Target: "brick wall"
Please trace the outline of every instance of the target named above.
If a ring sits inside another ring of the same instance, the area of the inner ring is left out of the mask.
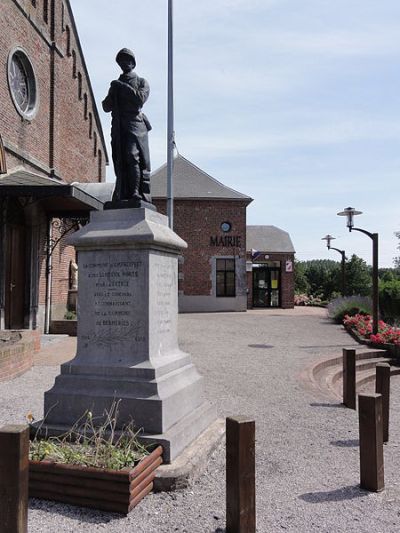
[[[34,354],[40,350],[40,337],[38,331],[30,331],[24,330],[20,332],[21,334],[21,340],[13,344],[2,347],[0,345],[0,382],[12,379],[24,373],[32,367]]]
[[[68,0],[48,1],[48,11],[44,10],[45,0],[0,0],[0,100],[0,133],[5,146],[7,168],[8,172],[23,165],[29,171],[49,176],[59,177],[68,182],[78,181],[85,182],[104,181],[106,160],[105,148],[100,124],[86,69]],[[21,48],[29,58],[35,74],[38,93],[37,113],[28,121],[20,115],[13,102],[8,85],[7,72],[8,59],[15,48]],[[66,307],[69,282],[69,261],[75,257],[74,249],[61,242],[53,253],[52,284],[52,315],[63,316]],[[31,257],[31,266],[37,260],[39,273],[38,290],[38,326],[42,329],[46,296],[46,249],[47,227],[45,213],[38,209],[34,219],[28,225],[40,226],[40,240],[37,257]]]
[[[180,266],[180,278],[179,289],[187,296],[210,295],[212,291],[211,258],[215,256],[235,256],[245,257],[246,243],[246,208],[247,202],[226,200],[222,201],[198,200],[174,200],[174,231],[188,243],[188,248],[183,253],[184,258]],[[240,237],[240,246],[210,246],[210,238],[225,236]],[[155,199],[154,204],[161,213],[166,214],[166,200]],[[220,227],[223,221],[228,221],[233,225],[229,233],[223,233]]]
[[[52,268],[51,315],[53,319],[62,319],[67,309],[67,305],[69,284],[69,265],[71,260],[75,260],[75,248],[67,244],[67,240],[70,234],[68,234],[59,241],[52,254]],[[39,305],[44,307],[46,296],[46,255],[45,251],[46,237],[45,227],[43,227],[41,233],[41,240],[39,260],[40,270],[39,295]],[[54,219],[55,225],[53,228],[53,240],[57,240],[60,234],[57,228],[58,219]]]
[[[68,294],[69,286],[69,266],[71,260],[75,261],[75,248],[67,244],[67,240],[70,234],[68,234],[62,238],[55,248],[52,255],[52,291],[51,295],[52,311],[51,315],[53,319],[62,319],[67,309]],[[58,238],[60,233],[56,230],[54,232],[54,238]]]
[[[78,39],[68,9],[68,2],[54,1],[55,11],[51,11],[52,2],[48,2],[49,8],[47,23],[43,11],[43,0],[37,0],[35,7],[31,0],[1,0],[0,19],[0,62],[2,66],[0,78],[0,132],[5,143],[8,172],[21,163],[31,170],[45,174],[47,169],[53,168],[56,176],[60,176],[66,181],[97,181],[105,179],[105,153],[94,103],[80,50]],[[36,76],[39,98],[38,110],[34,118],[30,121],[23,119],[16,109],[10,95],[7,78],[7,63],[10,52],[17,46],[22,48],[30,59]],[[51,76],[52,54],[51,45],[54,38],[54,105],[52,105]],[[31,164],[30,159],[37,161],[41,170]],[[26,161],[22,158],[25,153],[29,156]],[[51,32],[54,19],[54,36]],[[16,149],[17,154],[11,152],[12,147]]]
[[[64,14],[62,18],[62,2],[56,2],[56,24],[57,32],[56,37],[58,45],[64,56],[56,55],[56,89],[55,96],[56,108],[55,112],[56,138],[56,148],[55,167],[62,169],[69,169],[68,175],[75,181],[86,182],[105,181],[105,155],[101,140],[99,125],[96,121],[96,114],[89,84],[89,80],[86,76],[84,62],[79,50],[77,36],[74,32],[74,26],[68,10],[64,8]],[[101,172],[99,172],[99,158],[100,160]]]
[[[0,63],[1,67],[0,84],[0,123],[1,133],[6,146],[6,155],[8,151],[6,143],[11,143],[20,150],[25,152],[48,167],[49,161],[49,28],[37,14],[37,8],[33,7],[31,1],[17,2],[10,0],[2,0],[0,12]],[[22,47],[32,62],[39,90],[40,107],[36,117],[30,122],[23,120],[16,110],[10,95],[7,78],[7,67],[9,54],[17,46]],[[7,154],[7,167],[10,172],[15,159],[9,160]],[[17,5],[23,6],[30,18],[25,17]],[[33,28],[33,21],[37,29]]]

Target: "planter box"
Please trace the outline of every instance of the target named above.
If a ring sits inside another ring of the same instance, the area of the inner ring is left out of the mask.
[[[66,334],[70,336],[77,336],[77,320],[52,320],[50,324],[50,334]]]
[[[156,470],[161,463],[163,450],[160,445],[149,455],[144,458],[134,467],[125,469],[120,471],[74,465],[61,464],[48,461],[30,461],[29,468],[29,497],[52,500],[74,505],[127,514],[152,490]]]

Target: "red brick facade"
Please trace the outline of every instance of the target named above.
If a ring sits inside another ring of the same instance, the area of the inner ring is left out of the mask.
[[[68,0],[1,0],[0,17],[0,63],[2,67],[0,77],[0,134],[4,147],[6,170],[5,178],[22,169],[37,175],[61,180],[66,183],[79,182],[105,182],[106,150],[101,125],[72,13]],[[48,235],[48,212],[58,212],[57,199],[47,201],[46,211],[39,200],[32,197],[30,201],[25,197],[20,203],[24,210],[27,247],[25,275],[27,282],[25,289],[25,327],[43,328],[46,303]],[[16,50],[20,50],[29,61],[35,77],[37,92],[35,111],[32,117],[24,116],[13,101],[9,81],[8,71],[10,60]],[[51,309],[56,318],[62,317],[65,312],[69,286],[69,262],[76,257],[73,247],[67,246],[63,238],[52,253],[51,284]],[[7,286],[3,283],[7,276],[0,264],[0,329],[7,323],[5,306]],[[6,253],[9,220],[0,228],[0,255]],[[54,242],[59,236],[55,229],[52,238]],[[31,200],[34,207],[30,209],[29,204]]]
[[[244,258],[246,250],[245,246],[246,232],[246,208],[247,202],[223,200],[214,201],[200,200],[174,200],[174,231],[188,243],[188,249],[183,252],[184,260],[181,267],[180,289],[186,295],[212,295],[211,258],[217,256],[234,256]],[[228,221],[232,224],[232,228],[228,235],[240,238],[230,242],[230,244],[241,244],[237,246],[211,245],[211,239],[225,236],[220,227],[223,221]],[[154,202],[161,213],[166,214],[166,200],[155,200]]]
[[[8,173],[16,166],[23,165],[33,171],[61,178],[65,181],[105,181],[106,153],[98,117],[78,38],[67,1],[48,2],[47,20],[44,16],[44,0],[2,0],[0,14],[0,61],[3,73],[0,77],[0,132],[5,146]],[[30,121],[23,119],[17,111],[11,98],[7,77],[7,66],[10,55],[17,47],[23,49],[32,64],[38,88],[38,102],[36,115]]]
[[[0,344],[0,382],[12,379],[22,374],[31,368],[33,364],[34,354],[40,350],[40,339],[39,332],[31,331],[27,331],[25,332],[21,332],[21,339],[14,344],[2,347]]]
[[[183,257],[179,269],[179,277],[180,311],[200,311],[245,310],[246,302],[245,272],[246,238],[246,207],[249,201],[233,200],[196,200],[174,199],[174,231],[187,242],[188,247],[183,253]],[[215,261],[218,257],[231,258],[235,260],[235,297],[216,297],[216,282]],[[154,203],[161,213],[166,214],[166,200],[155,199]],[[222,222],[228,222],[232,225],[229,233],[224,233],[221,229]]]

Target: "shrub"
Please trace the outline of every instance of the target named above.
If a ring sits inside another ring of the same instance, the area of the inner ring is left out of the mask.
[[[77,318],[76,312],[72,311],[67,311],[64,315],[64,319],[67,320],[76,320]]]
[[[370,297],[360,296],[356,296],[340,297],[333,300],[328,304],[328,316],[334,320],[337,324],[342,324],[346,315],[351,316],[358,315],[356,314],[368,315],[372,314],[372,303]]]
[[[386,281],[382,281],[379,286],[379,295],[380,309],[382,313],[386,320],[393,321],[400,317],[400,280],[393,279]]]

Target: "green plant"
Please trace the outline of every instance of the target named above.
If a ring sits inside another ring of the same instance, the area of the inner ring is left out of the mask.
[[[40,439],[39,434],[41,427],[37,430],[35,438],[30,442],[30,459],[38,461],[49,460],[54,462],[120,470],[126,467],[132,466],[149,453],[146,447],[139,443],[137,438],[138,432],[134,428],[133,421],[124,426],[121,430],[117,431],[120,400],[113,402],[109,410],[105,410],[101,417],[93,417],[92,411],[87,411],[73,426],[69,431],[58,437],[50,437],[46,439]]]
[[[339,297],[331,301],[328,305],[328,316],[333,319],[336,323],[341,324],[346,315],[353,316],[358,314],[363,315],[368,315],[372,314],[372,305],[370,297],[358,296]]]
[[[385,281],[381,281],[379,285],[379,295],[380,309],[385,319],[392,322],[400,317],[400,280],[392,279]]]
[[[76,312],[74,311],[67,311],[64,315],[64,319],[67,320],[76,320],[77,318]]]
[[[371,269],[363,259],[354,254],[353,253],[350,260],[346,262],[345,272],[346,278],[346,294],[350,296],[354,296],[358,295],[367,296],[371,294],[371,286],[372,282]]]
[[[304,262],[300,262],[295,259],[294,264],[294,274],[295,292],[298,294],[308,294],[310,287],[306,274],[305,270],[305,266]]]
[[[309,260],[301,262],[296,261],[295,266],[295,289],[296,293],[303,293],[325,300],[330,298],[333,291],[337,289],[340,284],[340,263],[333,260]]]

